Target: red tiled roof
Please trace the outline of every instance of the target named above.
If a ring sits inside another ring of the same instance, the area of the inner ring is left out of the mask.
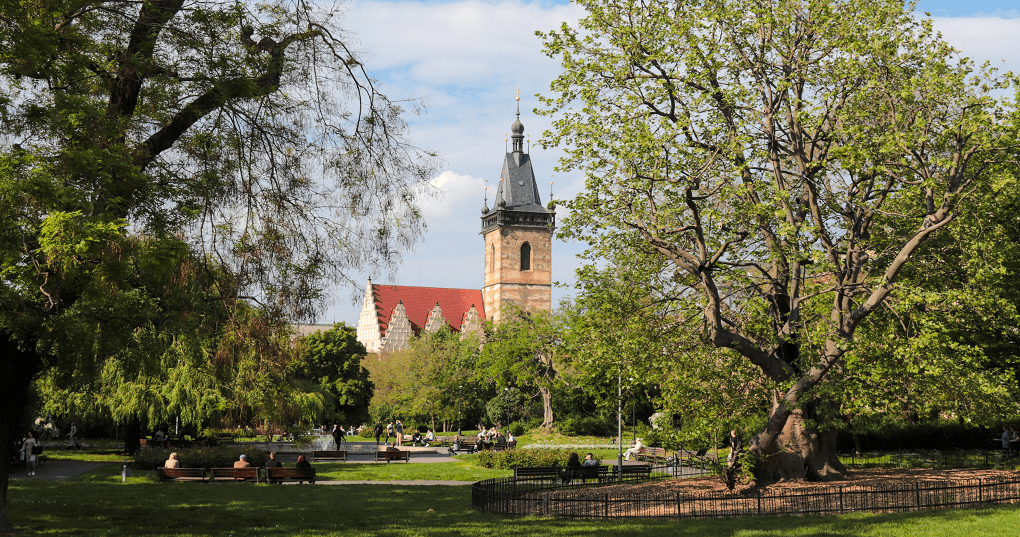
[[[450,327],[458,333],[465,315],[473,305],[478,313],[480,321],[485,319],[481,290],[384,285],[372,284],[381,335],[386,333],[391,314],[398,304],[402,302],[416,334],[425,326],[430,312],[438,302],[447,323],[458,323]]]

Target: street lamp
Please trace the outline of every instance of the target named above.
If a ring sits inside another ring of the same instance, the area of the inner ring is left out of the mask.
[[[463,386],[460,384],[458,395],[458,437],[462,435],[461,407],[462,391]]]
[[[509,392],[508,394],[509,387],[505,387],[504,390],[505,395],[506,413],[506,417],[507,421],[504,428],[509,429],[510,418],[509,401]]]
[[[617,470],[618,482],[622,484],[623,449],[622,451],[622,374],[618,374],[618,437],[617,441],[618,445],[618,453]]]

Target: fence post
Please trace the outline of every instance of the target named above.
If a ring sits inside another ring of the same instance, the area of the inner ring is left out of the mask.
[[[983,483],[981,478],[978,479],[979,504],[983,504],[983,492],[982,487]]]
[[[756,494],[757,498],[757,513],[760,517],[762,514],[762,491],[759,489]]]
[[[678,519],[682,518],[682,510],[681,497],[681,493],[677,492],[676,495],[677,517]]]
[[[843,491],[843,487],[841,484],[839,487],[839,500],[840,514],[845,514],[844,505]]]
[[[609,518],[609,494],[604,494],[604,518],[608,520]]]
[[[915,496],[915,504],[918,509],[920,509],[921,505],[920,498],[920,494],[919,485],[917,481],[914,482]]]

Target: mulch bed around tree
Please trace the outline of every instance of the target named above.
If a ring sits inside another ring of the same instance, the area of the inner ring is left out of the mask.
[[[588,518],[648,517],[671,518],[735,517],[763,515],[834,514],[856,512],[894,512],[995,503],[1017,503],[1020,499],[1020,472],[996,470],[956,469],[867,469],[850,471],[847,480],[828,482],[786,481],[756,491],[745,483],[730,492],[719,477],[679,479],[662,479],[639,483],[558,489],[524,493],[506,505],[509,514],[528,514]]]
[[[1020,472],[988,469],[898,469],[874,468],[848,471],[848,480],[825,482],[797,481],[780,482],[769,486],[761,491],[774,493],[789,492],[806,492],[812,489],[825,488],[842,485],[849,486],[889,485],[919,481],[955,481],[1020,477]],[[609,494],[632,495],[669,493],[696,494],[724,493],[735,495],[746,494],[750,489],[749,484],[738,484],[734,491],[729,491],[718,476],[681,479],[665,479],[633,484],[612,485],[600,487],[600,492]]]

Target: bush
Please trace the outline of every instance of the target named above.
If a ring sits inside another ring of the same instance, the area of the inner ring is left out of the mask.
[[[995,449],[1002,445],[992,440],[1001,434],[1001,425],[988,427],[949,420],[937,420],[918,422],[912,422],[905,420],[877,420],[872,423],[856,423],[857,434],[862,451],[913,450],[984,449]],[[855,448],[852,432],[841,430],[836,438],[839,451],[851,451]]]
[[[562,434],[569,436],[589,435],[596,436],[605,436],[611,434],[611,424],[598,417],[586,416],[569,417],[562,421],[557,427],[558,431]]]
[[[512,422],[508,427],[509,432],[516,437],[525,434],[526,430],[527,430],[525,424],[518,422]]]
[[[565,467],[569,455],[569,451],[550,449],[510,449],[502,451],[483,451],[478,454],[477,459],[480,466],[488,468],[504,469],[508,470],[523,467]]]
[[[374,425],[372,426],[363,428],[359,434],[359,435],[364,438],[374,438]]]
[[[146,448],[137,452],[134,458],[135,469],[153,470],[157,467],[163,467],[171,452],[177,452],[181,467],[186,468],[230,468],[239,458],[241,454],[245,454],[249,463],[253,466],[262,467],[268,458],[268,452],[255,448],[243,448],[235,446],[221,446],[191,449],[155,448]]]

